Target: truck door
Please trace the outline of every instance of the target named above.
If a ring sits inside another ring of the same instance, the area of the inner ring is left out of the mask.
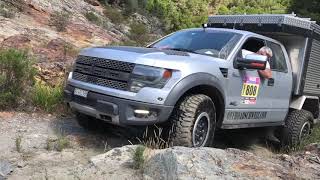
[[[283,120],[285,119],[287,114],[291,96],[292,92],[292,75],[290,67],[288,67],[289,62],[289,58],[285,56],[287,54],[284,47],[277,43],[278,42],[267,41],[267,46],[272,50],[273,54],[273,55],[270,60],[270,65],[272,73],[272,77],[271,81],[274,81],[269,84],[272,88],[270,88],[270,92],[271,94],[270,98],[272,99],[272,114],[278,118],[278,119]]]
[[[246,55],[243,53],[255,53],[260,50],[263,46],[267,46],[266,41],[262,39],[254,37],[249,37],[239,48],[236,54],[232,59],[233,62],[231,64],[228,82],[228,86],[226,98],[226,112],[223,123],[223,128],[240,128],[262,126],[262,125],[266,126],[266,124],[274,125],[280,122],[280,118],[278,113],[274,114],[272,113],[274,112],[273,107],[275,98],[280,96],[273,94],[276,92],[275,87],[276,84],[280,83],[280,79],[275,78],[270,80],[262,78],[259,74],[257,70],[243,70],[235,69],[233,65],[234,60],[238,57],[243,57]]]

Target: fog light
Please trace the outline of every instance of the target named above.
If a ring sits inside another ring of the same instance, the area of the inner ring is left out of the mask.
[[[157,112],[153,111],[139,109],[135,109],[137,110],[134,110],[134,116],[138,118],[151,119],[149,118],[153,119],[157,117]]]
[[[134,110],[134,113],[137,114],[143,115],[147,115],[151,112],[150,111],[146,110]]]

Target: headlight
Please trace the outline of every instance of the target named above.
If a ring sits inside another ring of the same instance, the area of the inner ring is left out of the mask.
[[[136,65],[133,71],[131,76],[131,80],[129,90],[132,92],[137,92],[143,88],[145,87],[149,87],[158,88],[160,89],[164,87],[167,82],[172,76],[172,70],[147,66],[140,65]]]

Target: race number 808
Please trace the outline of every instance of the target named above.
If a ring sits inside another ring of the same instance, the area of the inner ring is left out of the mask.
[[[250,84],[244,83],[243,86],[241,96],[246,97],[257,97],[259,89],[259,85],[257,84]]]

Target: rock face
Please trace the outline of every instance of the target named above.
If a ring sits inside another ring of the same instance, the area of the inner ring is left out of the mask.
[[[195,148],[176,147],[163,150],[145,150],[146,161],[143,168],[143,179],[150,180],[155,179],[159,180],[192,179],[320,179],[320,174],[318,171],[320,168],[320,162],[312,161],[308,155],[301,154],[293,156],[285,155],[276,155],[272,159],[256,156],[252,153],[235,149],[229,149],[225,150],[210,148]],[[132,170],[130,167],[132,163],[132,155],[136,146],[123,146],[125,147],[113,149],[105,154],[96,156],[91,159],[94,169],[107,173],[112,172],[112,176],[107,176],[111,179],[127,179],[132,173],[132,177],[139,178],[136,171]],[[94,172],[92,168],[90,171]]]
[[[292,177],[288,171],[283,169],[279,164],[263,160],[255,156],[251,153],[245,152],[239,150],[233,149],[224,150],[208,148],[192,149],[181,147],[177,147],[171,149],[160,151],[147,162],[144,172],[144,177],[147,179],[154,179],[156,178],[165,180],[166,179],[243,179],[252,178],[265,179],[290,178]]]

